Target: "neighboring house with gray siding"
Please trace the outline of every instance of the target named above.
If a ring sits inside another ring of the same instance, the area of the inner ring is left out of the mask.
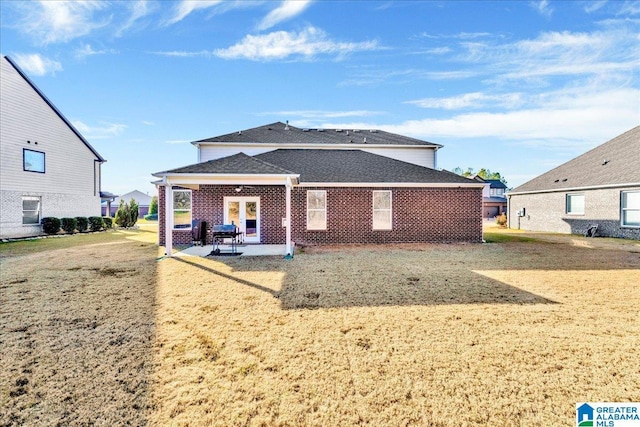
[[[585,234],[589,226],[597,225],[597,235],[623,238],[640,239],[640,125],[587,152],[539,176],[507,193],[509,227],[527,230],[579,234]]]
[[[107,214],[107,202],[103,201],[101,210],[102,216],[109,216],[114,217],[120,205],[121,201],[128,203],[133,199],[138,205],[138,217],[141,218],[148,214],[152,197],[138,190],[134,190],[120,196],[116,196],[110,203],[109,209],[111,210]]]
[[[12,60],[7,57],[1,57],[0,122],[0,238],[25,237],[42,234],[41,221],[42,217],[100,216],[100,180],[101,164],[105,161],[100,155]]]

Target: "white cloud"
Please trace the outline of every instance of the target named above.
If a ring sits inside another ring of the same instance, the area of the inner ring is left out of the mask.
[[[311,0],[284,0],[277,8],[272,10],[257,26],[257,30],[266,30],[282,22],[290,19],[300,14],[306,10],[311,3]]]
[[[128,2],[126,4],[130,10],[130,14],[128,18],[118,29],[115,34],[116,37],[120,37],[123,33],[127,31],[131,28],[142,18],[148,15],[152,9],[148,0],[136,0],[138,1]]]
[[[522,104],[522,94],[518,93],[491,95],[479,92],[462,94],[458,96],[443,98],[426,98],[404,102],[415,105],[422,108],[453,110],[467,108],[475,108],[484,107],[489,105],[512,108]]]
[[[55,75],[56,72],[64,70],[59,62],[43,57],[38,54],[15,54],[14,58],[18,65],[28,74],[38,76],[49,74]]]
[[[97,126],[90,126],[78,120],[72,122],[73,126],[85,137],[88,139],[109,139],[121,135],[128,126],[124,124],[102,122]]]
[[[272,60],[283,59],[292,56],[301,56],[309,58],[319,55],[334,55],[338,57],[358,51],[366,51],[380,49],[376,40],[361,42],[336,42],[328,39],[326,33],[320,29],[310,26],[300,32],[292,32],[280,31],[262,35],[248,35],[239,43],[226,49],[218,49],[213,52],[216,56],[226,59]]]
[[[168,140],[164,142],[167,144],[183,144],[191,142],[192,141],[186,140]]]
[[[119,51],[112,49],[102,49],[96,50],[92,48],[90,44],[83,44],[80,48],[75,51],[75,57],[78,59],[83,59],[89,56],[99,55],[106,54],[115,54]]]
[[[549,2],[548,0],[539,0],[537,1],[533,1],[530,3],[533,8],[539,13],[544,16],[550,17],[553,13],[554,11],[552,7],[550,7]]]
[[[586,143],[591,144],[601,143],[624,131],[637,126],[640,94],[640,90],[612,88],[608,90],[583,91],[579,89],[565,90],[549,93],[541,97],[539,102],[535,107],[505,112],[480,112],[455,115],[447,118],[410,120],[396,125],[361,123],[337,123],[326,126],[330,127],[359,128],[379,128],[390,132],[429,139],[446,138],[468,139],[483,138],[497,138],[504,141],[519,141],[531,145],[555,148],[573,146]]]
[[[168,20],[167,23],[169,25],[174,24],[182,20],[186,17],[193,12],[197,10],[206,9],[219,5],[223,0],[182,0],[175,8],[173,17]]]
[[[23,13],[22,19],[16,24],[15,28],[31,37],[44,45],[52,43],[65,42],[88,34],[95,29],[106,26],[109,22],[109,18],[94,20],[94,12],[106,8],[108,4],[100,1],[79,0],[75,1],[44,1],[20,3],[18,7]]]

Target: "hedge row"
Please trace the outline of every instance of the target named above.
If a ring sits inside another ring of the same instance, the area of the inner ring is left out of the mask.
[[[112,228],[113,224],[113,219],[109,217],[92,216],[90,217],[68,217],[64,218],[48,217],[42,218],[41,223],[43,227],[43,231],[47,234],[51,235],[59,233],[61,229],[68,234],[74,234],[75,232],[98,231]]]

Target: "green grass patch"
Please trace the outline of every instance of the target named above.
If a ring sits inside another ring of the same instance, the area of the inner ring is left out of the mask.
[[[522,242],[534,242],[538,240],[534,238],[510,234],[500,233],[484,232],[483,237],[486,243],[499,243]]]

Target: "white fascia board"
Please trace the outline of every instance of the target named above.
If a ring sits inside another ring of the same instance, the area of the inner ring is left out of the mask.
[[[425,149],[432,149],[436,150],[443,147],[440,145],[431,143],[427,145],[415,145],[393,144],[358,143],[335,144],[331,143],[316,144],[312,143],[269,143],[247,142],[192,142],[196,147],[205,146],[236,146],[241,145],[253,147],[262,147],[278,149],[278,148],[285,149],[303,149],[307,148],[312,149],[359,148],[402,148]]]
[[[299,175],[258,175],[236,174],[168,174],[164,176],[163,181],[170,185],[175,185],[194,184],[203,185],[207,184],[214,185],[286,185],[288,178],[297,183]]]
[[[335,182],[304,182],[297,185],[300,187],[386,187],[426,188],[483,188],[483,184],[469,183],[408,183],[404,182],[398,183],[391,182],[387,183],[382,183],[378,182],[374,183],[357,183]]]
[[[504,193],[508,197],[514,195],[538,194],[543,193],[563,192],[574,191],[596,190],[601,189],[621,188],[634,187],[640,187],[640,182],[635,183],[631,183],[613,184],[590,186],[576,187],[568,187],[556,189],[540,190],[532,191],[510,192]]]

